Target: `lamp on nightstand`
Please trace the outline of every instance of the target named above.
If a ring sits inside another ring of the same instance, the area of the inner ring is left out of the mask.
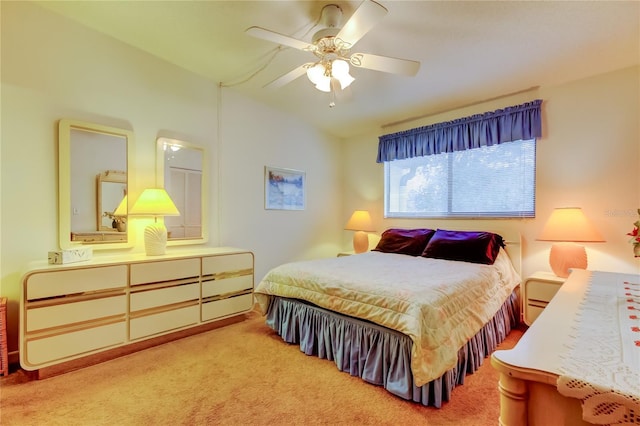
[[[353,239],[353,245],[355,253],[362,253],[368,250],[369,244],[368,236],[366,232],[371,232],[375,230],[373,227],[370,215],[368,211],[360,210],[356,210],[352,215],[345,227],[345,230],[350,230],[355,231]]]
[[[541,241],[554,241],[550,251],[549,261],[552,270],[558,277],[568,278],[570,268],[587,269],[587,254],[584,246],[576,244],[574,242],[601,242],[605,241],[599,233],[588,220],[580,208],[574,207],[556,208],[547,221],[540,235],[537,239]]]
[[[140,216],[155,216],[155,223],[151,224],[146,227],[144,232],[145,250],[147,255],[161,255],[165,253],[167,238],[167,230],[164,224],[157,222],[157,216],[179,216],[180,213],[168,194],[164,189],[154,188],[145,189],[129,211],[129,215]]]

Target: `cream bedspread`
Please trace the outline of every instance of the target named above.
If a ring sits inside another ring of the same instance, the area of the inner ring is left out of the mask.
[[[416,386],[421,386],[435,379],[456,366],[458,350],[492,318],[520,282],[520,278],[512,265],[506,252],[502,248],[494,265],[485,265],[378,252],[374,251],[352,256],[288,263],[272,269],[256,287],[255,295],[263,314],[267,311],[270,295],[306,300],[321,307],[351,316],[367,320],[408,335],[413,340],[412,369]]]

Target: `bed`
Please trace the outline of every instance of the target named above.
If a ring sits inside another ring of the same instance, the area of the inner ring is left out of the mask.
[[[304,353],[332,360],[339,369],[385,389],[396,396],[428,406],[440,407],[450,399],[453,388],[464,383],[465,375],[474,372],[520,320],[517,291],[520,281],[520,238],[503,238],[501,234],[483,231],[456,231],[441,229],[392,229],[384,232],[376,248],[372,251],[350,256],[286,263],[270,270],[256,287],[255,297],[268,325],[286,342],[299,345]]]

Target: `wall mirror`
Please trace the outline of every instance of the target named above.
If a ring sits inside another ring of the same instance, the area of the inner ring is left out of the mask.
[[[208,201],[208,172],[206,150],[202,147],[182,140],[160,137],[157,141],[157,181],[158,186],[165,188],[180,212],[180,216],[169,216],[164,218],[168,234],[168,245],[200,244],[208,241],[208,215],[207,211]]]
[[[108,170],[101,173],[97,176],[97,211],[96,222],[98,231],[112,231],[116,229],[120,232],[126,231],[126,204],[127,188],[127,177],[126,172],[115,170]],[[119,211],[121,203],[123,205],[121,211]]]
[[[67,119],[59,121],[59,238],[61,248],[66,249],[82,246],[90,246],[94,249],[113,249],[133,246],[133,236],[127,225],[127,192],[129,180],[129,166],[132,162],[133,154],[133,135],[131,131]]]

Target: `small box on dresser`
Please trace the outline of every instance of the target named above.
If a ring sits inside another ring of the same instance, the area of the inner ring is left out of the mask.
[[[48,252],[48,264],[66,264],[90,260],[92,257],[92,248],[83,247],[85,248],[68,249],[54,250]]]

